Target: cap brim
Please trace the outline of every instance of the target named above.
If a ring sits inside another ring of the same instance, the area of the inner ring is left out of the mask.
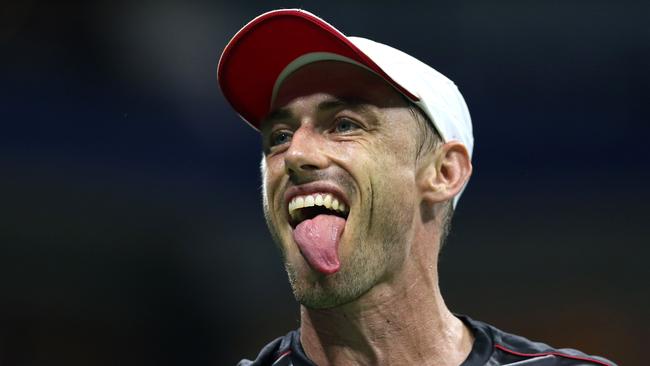
[[[224,50],[219,61],[217,73],[220,87],[225,97],[242,118],[256,129],[260,129],[260,124],[270,111],[274,87],[278,78],[288,65],[301,56],[312,53],[326,53],[338,55],[359,63],[381,76],[407,96],[417,99],[388,76],[379,66],[348,39],[345,35],[329,24],[311,13],[295,9],[273,11],[260,15],[245,26],[233,37]]]

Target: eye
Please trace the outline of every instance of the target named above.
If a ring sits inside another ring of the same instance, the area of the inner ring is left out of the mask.
[[[284,130],[280,130],[273,132],[270,137],[270,147],[284,144],[290,141],[291,141],[292,134],[290,131]]]
[[[334,128],[334,131],[338,133],[346,133],[360,128],[360,127],[357,123],[352,120],[348,118],[341,118],[339,119],[338,119]]]

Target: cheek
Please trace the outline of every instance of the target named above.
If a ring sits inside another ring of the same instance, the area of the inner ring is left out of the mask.
[[[281,179],[284,171],[284,162],[282,158],[278,156],[274,156],[269,158],[265,158],[264,162],[262,165],[262,173],[263,183],[268,190],[272,190],[276,188],[277,181]]]
[[[356,186],[361,190],[360,194],[363,205],[375,208],[379,205],[390,209],[392,202],[413,205],[415,186],[415,148],[412,142],[403,136],[387,136],[382,133],[372,139],[360,139],[336,146],[336,152],[340,159],[338,163],[348,171],[354,181]],[[410,202],[402,202],[407,199]]]
[[[395,189],[401,189],[411,181],[414,176],[415,170],[415,146],[410,140],[398,135],[383,136],[374,143],[368,151],[369,161],[367,162],[371,167],[371,176],[377,184]]]
[[[275,212],[281,203],[281,198],[277,194],[283,175],[284,168],[282,160],[275,157],[268,158],[263,158],[261,165],[262,191],[264,208],[267,215],[274,216]]]
[[[371,166],[368,178],[372,194],[372,206],[377,215],[374,219],[389,225],[397,224],[402,225],[409,225],[414,209],[417,204],[417,192],[414,151],[412,147],[397,139],[392,139],[384,142],[374,153],[375,159],[368,162]]]

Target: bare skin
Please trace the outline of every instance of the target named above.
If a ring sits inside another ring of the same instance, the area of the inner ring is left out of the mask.
[[[439,289],[437,264],[441,230],[441,210],[460,190],[471,174],[471,165],[466,148],[458,142],[447,142],[425,157],[417,158],[415,142],[418,129],[402,97],[382,79],[357,66],[333,61],[310,64],[301,68],[284,81],[275,100],[272,113],[262,128],[265,150],[263,174],[265,214],[272,233],[282,252],[296,298],[301,302],[301,341],[306,354],[318,365],[460,365],[471,351],[473,337],[469,329],[447,309]],[[284,193],[290,188],[316,182],[326,182],[337,186],[349,203],[350,211],[338,251],[342,268],[335,274],[325,275],[313,270],[302,256],[291,236]]]

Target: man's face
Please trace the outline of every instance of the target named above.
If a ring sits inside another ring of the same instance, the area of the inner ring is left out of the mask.
[[[403,97],[379,77],[355,65],[333,61],[325,61],[307,65],[290,75],[281,85],[269,116],[262,126],[264,150],[263,173],[265,216],[272,235],[281,249],[291,284],[297,300],[309,308],[328,308],[347,303],[361,296],[378,283],[390,281],[406,261],[417,223],[420,199],[416,183],[417,162],[416,155],[416,122]],[[295,209],[296,196],[316,196],[320,194],[322,199],[328,195],[346,205],[343,210],[323,207]]]

